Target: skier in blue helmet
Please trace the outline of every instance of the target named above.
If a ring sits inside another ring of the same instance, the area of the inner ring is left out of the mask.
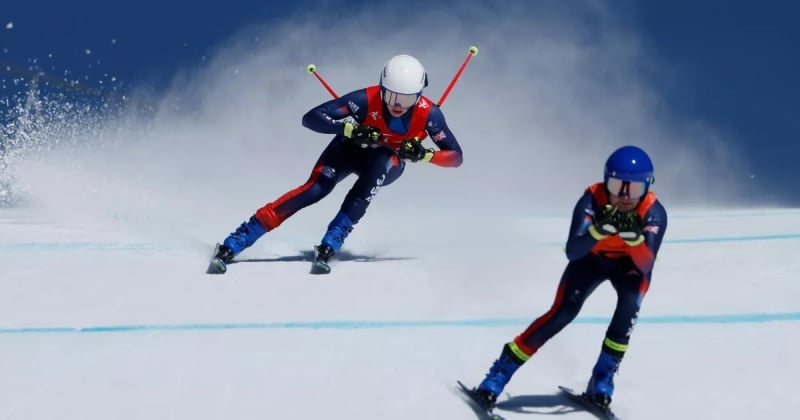
[[[520,334],[503,346],[500,356],[492,365],[483,381],[476,387],[468,391],[476,402],[491,413],[498,397],[516,370],[576,317],[588,296],[605,280],[609,280],[617,294],[617,304],[603,341],[600,353],[582,397],[602,412],[609,414],[614,385],[613,378],[627,349],[643,298],[649,287],[654,263],[667,227],[667,212],[651,190],[655,178],[652,161],[645,151],[635,146],[624,146],[611,153],[604,166],[604,180],[588,187],[574,207],[566,248],[568,263],[559,282],[554,303],[550,309],[535,320]]]

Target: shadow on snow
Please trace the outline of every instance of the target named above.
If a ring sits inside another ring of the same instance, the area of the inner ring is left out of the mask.
[[[235,259],[228,264],[259,262],[313,262],[315,256],[313,250],[302,251],[296,255],[278,256],[267,258],[249,258]],[[334,259],[339,261],[356,262],[373,262],[386,261],[409,260],[416,259],[412,257],[387,257],[376,255],[369,255],[357,254],[347,251],[341,251],[335,255]]]

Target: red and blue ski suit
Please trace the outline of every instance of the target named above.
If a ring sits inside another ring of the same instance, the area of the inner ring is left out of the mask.
[[[274,201],[257,210],[255,217],[267,232],[274,229],[299,210],[317,202],[329,194],[339,182],[351,174],[356,174],[358,178],[344,199],[340,209],[355,223],[363,217],[372,199],[381,187],[391,184],[403,173],[405,162],[397,157],[397,149],[404,139],[416,137],[422,140],[429,135],[437,149],[429,162],[439,166],[458,167],[463,162],[462,150],[455,136],[448,127],[443,114],[439,107],[425,96],[421,96],[415,106],[399,118],[392,117],[382,100],[379,86],[370,86],[326,102],[308,111],[302,118],[302,125],[318,133],[333,134],[333,138],[317,160],[307,181],[300,186],[287,192]],[[383,135],[378,148],[361,148],[343,135],[343,119],[350,117],[360,124],[377,128]]]
[[[588,229],[594,221],[594,216],[600,213],[609,200],[603,182],[589,186],[574,208],[566,249],[566,253],[569,261],[561,278],[552,308],[532,323],[509,344],[512,351],[522,360],[526,360],[551,338],[557,334],[577,316],[584,302],[600,283],[609,279],[617,294],[617,305],[607,330],[602,351],[621,358],[627,349],[631,333],[636,322],[642,301],[649,287],[655,259],[667,227],[667,213],[652,191],[643,196],[635,210],[646,224],[643,230],[645,241],[635,246],[630,246],[616,234],[599,240],[589,234]]]

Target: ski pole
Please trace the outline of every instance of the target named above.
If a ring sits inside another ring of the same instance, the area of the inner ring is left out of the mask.
[[[437,103],[438,106],[441,106],[453,88],[473,56],[477,55],[479,49],[475,46],[470,46],[468,55],[447,87],[442,96]],[[315,76],[334,98],[338,98],[337,94],[319,74],[316,70],[316,66],[310,63],[307,67],[307,71]]]
[[[473,56],[477,55],[479,49],[475,46],[470,46],[468,55],[447,87],[442,96],[437,103],[438,106],[441,106],[447,97],[459,78],[469,62]]]
[[[307,67],[307,71],[315,76],[328,91],[334,98],[334,99],[338,99],[338,95],[336,93],[328,84],[316,71],[316,66],[313,64],[309,64]]]

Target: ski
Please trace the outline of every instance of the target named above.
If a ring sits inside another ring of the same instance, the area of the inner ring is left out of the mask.
[[[581,405],[587,411],[591,413],[599,419],[604,420],[620,420],[612,411],[609,407],[604,407],[597,404],[591,400],[583,393],[579,393],[569,387],[563,386],[559,386],[560,390],[571,399]]]
[[[322,261],[316,260],[316,258],[311,268],[311,274],[329,274],[331,270],[329,263]]]
[[[210,260],[206,273],[209,274],[224,274],[227,270],[227,263],[221,258],[220,253],[220,244],[216,244],[214,252]]]
[[[320,251],[320,246],[314,246],[314,258],[311,269],[310,274],[326,274],[330,273],[331,269],[330,263],[328,261],[331,255],[328,255]]]
[[[466,401],[478,417],[481,420],[505,420],[503,417],[497,414],[493,413],[493,407],[486,406],[484,402],[477,398],[473,390],[469,388],[460,381],[457,381],[460,390],[464,396]]]
[[[227,264],[219,258],[215,257],[209,261],[209,263],[206,274],[224,274],[227,270]]]

